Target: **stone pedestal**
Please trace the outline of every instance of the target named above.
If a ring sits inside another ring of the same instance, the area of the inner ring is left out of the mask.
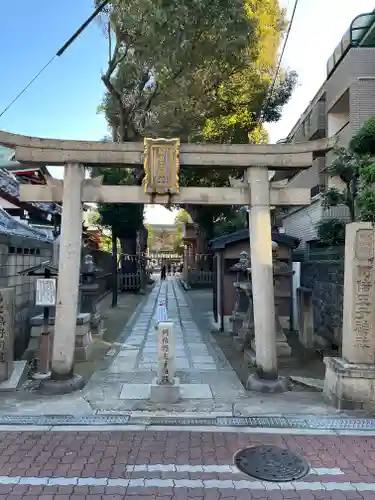
[[[278,303],[278,298],[279,297],[275,296],[275,306],[276,338],[276,348],[278,357],[287,357],[291,356],[291,348],[288,342],[281,323],[280,318]]]
[[[177,402],[181,399],[180,383],[178,378],[174,377],[171,383],[160,384],[157,376],[152,382],[150,388],[150,400],[155,403],[168,403],[172,404]]]
[[[302,287],[297,287],[297,299],[298,321],[298,331],[300,343],[307,349],[313,349],[314,345],[314,326],[313,313],[312,290],[308,288]]]
[[[76,361],[86,361],[90,354],[92,347],[92,339],[90,325],[91,316],[87,313],[79,313],[76,318],[76,332],[74,357]],[[31,334],[29,344],[24,356],[26,359],[30,359],[34,357],[38,357],[39,343],[43,328],[43,315],[39,315],[31,318]],[[50,332],[51,338],[54,339],[55,325],[55,318],[49,318]]]
[[[290,279],[293,274],[293,272],[286,263],[278,260],[278,247],[277,243],[273,242],[273,271],[274,277],[275,299],[275,313],[276,335],[276,348],[278,357],[287,357],[291,356],[291,348],[288,343],[280,318],[281,301],[285,298],[285,293],[283,290],[282,282],[286,279]]]
[[[80,312],[90,314],[90,322],[91,334],[101,337],[103,334],[103,322],[101,318],[100,314],[97,309],[97,297],[99,286],[98,284],[90,283],[85,283],[80,285]]]
[[[326,370],[324,385],[324,395],[336,408],[341,410],[362,409],[374,410],[375,404],[375,365],[360,364],[347,362],[341,358],[330,358],[325,358]]]
[[[175,338],[173,328],[173,323],[168,321],[160,321],[157,325],[157,353],[158,361],[157,376],[153,381],[150,387],[150,401],[157,403],[175,403],[181,398],[179,380],[175,376]],[[157,315],[160,316],[162,312],[160,308]]]
[[[287,357],[291,356],[291,349],[290,345],[289,345],[282,326],[278,310],[278,297],[279,296],[275,295],[275,315],[276,337],[276,351],[278,357]],[[256,352],[256,344],[255,337],[253,337],[251,342],[251,346],[254,352]]]
[[[244,292],[247,298],[247,305],[248,305],[245,317],[239,330],[237,336],[233,337],[233,344],[236,350],[243,351],[247,348],[249,348],[254,337],[254,319],[253,310],[252,293],[251,282],[241,282],[240,285],[241,290]]]
[[[234,337],[238,336],[240,330],[246,317],[246,315],[249,305],[249,300],[247,295],[245,291],[241,287],[241,282],[234,282],[233,285],[236,291],[237,298],[236,302],[235,307],[230,318],[231,326],[231,332]]]
[[[247,252],[242,251],[238,262],[232,266],[230,270],[237,273],[237,280],[233,283],[236,293],[236,301],[234,309],[230,318],[231,326],[232,324],[231,332],[233,336],[237,336],[245,318],[248,307],[248,298],[246,292],[241,287],[241,282],[245,281],[248,277],[249,257]]]
[[[375,253],[375,231],[370,223],[351,223],[346,226],[345,255],[344,295],[342,358],[325,358],[326,372],[324,387],[324,397],[340,409],[365,408],[375,408],[375,267],[374,263]]]

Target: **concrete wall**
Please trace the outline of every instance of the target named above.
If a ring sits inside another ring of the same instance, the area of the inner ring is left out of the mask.
[[[327,343],[334,344],[340,347],[342,339],[343,290],[344,280],[344,261],[310,261],[301,263],[301,286],[312,289],[313,302],[314,330],[315,338],[319,344],[322,339],[326,339]]]
[[[365,87],[361,88],[355,88],[359,78],[373,78],[375,75],[375,48],[368,48],[361,47],[357,48],[351,48],[330,77],[325,83],[326,97],[326,111],[328,112],[335,104],[347,89],[350,88],[350,97],[352,105],[352,93],[356,94],[356,98],[362,101],[363,97],[358,93],[363,93],[366,89]],[[373,102],[371,106],[375,106]]]

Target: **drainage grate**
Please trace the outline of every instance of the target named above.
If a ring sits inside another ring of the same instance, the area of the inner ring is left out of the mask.
[[[234,457],[234,462],[238,469],[247,475],[262,480],[273,482],[287,482],[300,479],[308,474],[310,467],[308,462],[301,457],[287,449],[271,446],[260,445],[239,450]]]

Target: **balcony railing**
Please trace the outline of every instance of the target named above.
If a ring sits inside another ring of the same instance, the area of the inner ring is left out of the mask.
[[[344,57],[351,47],[375,47],[375,11],[362,14],[354,18],[349,28],[344,35],[332,55],[327,62],[327,78],[330,76]]]

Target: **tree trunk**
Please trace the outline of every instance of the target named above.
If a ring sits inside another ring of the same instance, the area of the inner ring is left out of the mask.
[[[121,247],[121,267],[122,273],[135,273],[137,270],[136,247],[136,231],[128,233],[126,237],[120,237],[119,239]]]

